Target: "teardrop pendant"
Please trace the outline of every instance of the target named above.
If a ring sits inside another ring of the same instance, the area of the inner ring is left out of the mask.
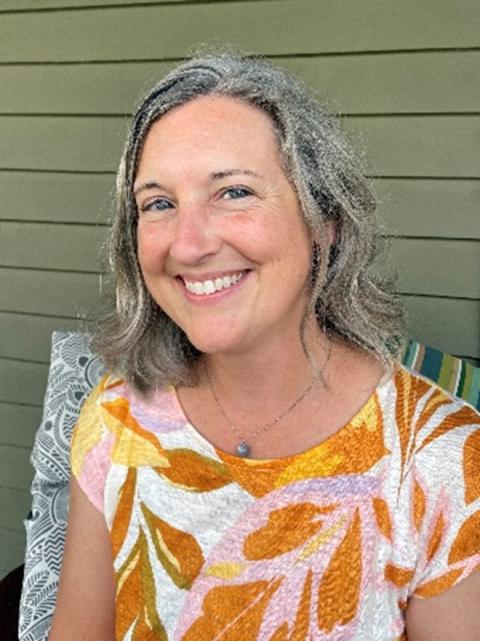
[[[243,458],[248,458],[249,457],[251,452],[251,448],[249,444],[244,440],[243,440],[236,446],[236,451],[238,455],[239,456]]]

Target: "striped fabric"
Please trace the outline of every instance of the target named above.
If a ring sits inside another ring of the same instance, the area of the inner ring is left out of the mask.
[[[480,410],[480,369],[461,359],[455,357],[433,348],[411,341],[408,345],[403,358],[404,365],[436,383],[443,389],[455,396],[463,399]]]

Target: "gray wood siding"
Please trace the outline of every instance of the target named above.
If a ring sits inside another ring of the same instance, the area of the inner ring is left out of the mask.
[[[392,245],[390,259],[399,272],[399,286],[409,310],[411,335],[416,339],[478,362],[480,358],[480,153],[480,33],[480,3],[476,0],[426,2],[385,0],[331,2],[309,0],[0,0],[0,576],[22,560],[24,542],[22,521],[30,508],[28,490],[32,475],[29,458],[35,432],[40,420],[48,366],[52,330],[78,328],[98,303],[99,291],[107,289],[100,249],[108,233],[115,173],[126,127],[126,119],[139,95],[180,59],[203,42],[228,42],[271,57],[305,80],[331,109],[343,115],[343,125],[353,141],[367,152],[368,168]]]

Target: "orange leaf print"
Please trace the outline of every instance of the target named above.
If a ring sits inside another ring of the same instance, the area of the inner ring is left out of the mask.
[[[468,518],[462,525],[452,545],[449,555],[448,562],[451,564],[461,561],[480,553],[480,511],[477,511]]]
[[[113,557],[116,558],[122,546],[128,531],[132,514],[133,502],[136,484],[136,470],[133,468],[129,468],[127,475],[122,487],[119,492],[119,497],[113,519],[111,540]]]
[[[319,627],[329,634],[337,624],[344,625],[351,621],[355,616],[358,606],[362,574],[361,533],[361,526],[359,513],[357,508],[352,522],[343,540],[337,548],[321,581],[318,598],[318,619]]]
[[[102,405],[104,422],[110,430],[119,432],[118,440],[112,454],[113,461],[120,464],[135,467],[144,465],[155,466],[163,466],[168,465],[165,451],[154,434],[140,425],[131,413],[129,401],[125,398],[120,397],[111,401],[104,401]]]
[[[101,381],[101,385],[102,391],[111,390],[125,384],[124,379],[115,376],[111,374],[106,374]]]
[[[384,500],[379,498],[373,498],[373,504],[374,510],[377,523],[379,529],[382,534],[391,541],[392,539],[392,527],[390,515],[388,506]]]
[[[427,401],[417,422],[416,427],[417,432],[423,427],[427,424],[437,410],[443,405],[447,405],[451,403],[450,397],[442,391],[436,389],[432,394]]]
[[[349,424],[325,442],[293,458],[292,462],[286,466],[275,482],[275,487],[279,488],[298,480],[330,477],[334,475],[359,474],[371,469],[380,459],[388,453],[384,440],[383,414],[378,397],[375,393]]]
[[[415,479],[414,483],[413,494],[413,519],[416,530],[420,531],[426,509],[426,499],[425,494],[420,484]]]
[[[269,641],[290,641],[288,624],[289,623],[285,622],[276,630],[272,637],[270,637]]]
[[[446,417],[429,435],[422,443],[417,451],[421,450],[435,440],[453,429],[469,425],[479,423],[478,414],[471,408],[467,404],[455,412]]]
[[[221,451],[216,450],[219,457],[229,469],[229,473],[232,481],[237,483],[247,492],[254,497],[259,498],[264,496],[275,489],[278,477],[283,468],[275,465],[269,466],[263,466],[259,473],[255,473],[256,462],[252,459],[245,459],[239,460],[236,458],[232,465],[232,456]]]
[[[143,428],[131,414],[129,401],[122,397],[116,399],[111,401],[104,401],[101,406],[111,415],[117,419],[124,426],[148,441],[157,448],[159,445],[157,438],[149,431]]]
[[[445,529],[446,523],[441,512],[436,521],[435,526],[427,546],[427,550],[426,555],[428,561],[432,561],[431,560],[437,551],[442,539],[443,533]]]
[[[306,577],[300,602],[291,636],[289,641],[304,641],[307,637],[310,625],[310,608],[312,592],[312,584],[313,574],[311,568]]]
[[[277,629],[269,641],[305,641],[310,627],[310,608],[312,592],[312,581],[313,575],[312,570],[309,570],[305,581],[297,613],[291,634],[289,632],[289,626],[286,621]]]
[[[144,533],[141,532],[137,541],[128,558],[116,576],[117,586],[115,628],[115,638],[122,639],[134,623],[132,638],[136,641],[168,641],[165,629],[158,617],[155,600],[155,584],[148,556],[148,548]]]
[[[137,542],[130,555],[122,568],[117,574],[116,578],[117,582],[116,609],[118,613],[115,618],[116,638],[123,639],[126,633],[141,611],[142,607],[140,599],[143,592],[141,563],[142,563],[140,547]]]
[[[387,564],[385,568],[384,575],[385,579],[393,584],[398,587],[403,587],[409,583],[414,574],[414,570],[405,568],[398,567],[393,564]]]
[[[274,510],[269,515],[268,522],[261,528],[248,535],[244,543],[244,554],[246,559],[253,560],[271,559],[299,547],[317,533],[322,528],[322,521],[318,520],[318,515],[333,510],[335,506],[328,506],[324,508],[320,508],[310,503],[298,503]]]
[[[201,570],[204,560],[202,551],[194,537],[190,534],[173,527],[150,511],[146,505],[142,503],[142,511],[146,520],[157,554],[165,570],[178,588],[189,589]]]
[[[422,597],[431,597],[436,595],[453,586],[456,582],[458,578],[462,575],[463,571],[462,569],[454,569],[438,578],[421,585],[415,590],[414,595]]]
[[[256,638],[262,622],[264,612],[272,596],[279,587],[284,578],[279,578],[273,581],[261,581],[239,585],[214,587],[206,595],[203,602],[203,614],[194,622],[183,636],[181,641],[213,641],[220,638],[224,641],[244,641]]]
[[[231,482],[231,476],[228,468],[224,463],[216,461],[191,450],[180,448],[174,450],[170,450],[166,453],[169,463],[169,467],[158,467],[154,468],[159,475],[166,478],[172,483],[190,491],[201,492],[206,492],[214,490],[224,486]]]
[[[414,415],[420,398],[431,389],[431,385],[421,379],[415,377],[403,370],[399,370],[395,376],[394,380],[397,392],[396,409],[396,422],[398,429],[401,451],[401,459],[402,475],[407,461],[412,452],[411,442],[412,436],[412,427],[414,424]]]
[[[465,488],[465,500],[468,505],[480,497],[480,430],[477,430],[469,435],[465,441],[463,453],[463,461]]]

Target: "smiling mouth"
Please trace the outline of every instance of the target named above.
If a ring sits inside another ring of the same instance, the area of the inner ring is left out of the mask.
[[[204,296],[213,294],[220,291],[229,289],[235,285],[246,276],[249,270],[246,270],[229,275],[203,281],[191,281],[182,278],[186,289],[190,293],[199,296]]]

